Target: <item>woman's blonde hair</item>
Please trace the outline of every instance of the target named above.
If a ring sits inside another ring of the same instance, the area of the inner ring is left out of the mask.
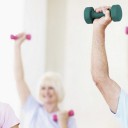
[[[39,91],[41,88],[42,87],[45,85],[45,86],[49,85],[53,87],[54,88],[56,93],[57,93],[58,99],[58,101],[59,103],[63,101],[64,97],[64,91],[62,81],[60,74],[53,72],[46,72],[40,79],[38,84],[37,91],[38,94],[37,94],[39,97]]]

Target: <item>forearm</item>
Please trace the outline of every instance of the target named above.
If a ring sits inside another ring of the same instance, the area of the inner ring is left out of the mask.
[[[15,74],[16,80],[17,89],[19,94],[20,100],[21,98],[21,103],[24,104],[27,98],[30,94],[30,92],[27,84],[24,77],[24,73],[22,61],[21,54],[21,47],[20,49],[21,46],[16,44],[15,47],[15,68],[14,66],[15,70]]]
[[[22,44],[26,38],[25,39],[25,34],[23,33],[16,35],[19,37],[18,40],[15,41],[14,52],[14,66],[15,74],[14,74],[15,76],[17,89],[20,99],[21,99],[21,103],[23,104],[25,103],[27,99],[30,94],[30,91],[26,82],[24,75],[24,71],[22,61],[21,52],[21,48]]]
[[[108,65],[106,53],[105,48],[105,33],[104,29],[95,29],[95,27],[93,31],[93,35],[92,50],[92,61],[91,59],[92,63],[91,68],[93,77],[97,79],[101,79],[100,80],[105,78],[109,76]]]
[[[14,68],[15,70],[15,74],[16,80],[19,80],[17,81],[22,80],[24,79],[24,73],[22,61],[21,54],[21,46],[16,44],[15,47],[15,64]]]

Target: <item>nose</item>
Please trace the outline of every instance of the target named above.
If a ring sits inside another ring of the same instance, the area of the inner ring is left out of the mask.
[[[49,89],[47,88],[44,90],[45,94],[45,95],[49,94]]]

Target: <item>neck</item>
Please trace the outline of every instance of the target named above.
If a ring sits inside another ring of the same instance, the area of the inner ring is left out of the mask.
[[[54,112],[58,111],[58,107],[57,104],[45,104],[44,106],[47,112],[51,113]]]

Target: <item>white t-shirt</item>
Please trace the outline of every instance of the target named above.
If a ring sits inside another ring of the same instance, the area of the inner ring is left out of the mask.
[[[7,104],[5,103],[1,103],[0,101],[0,128],[10,128],[20,123],[19,122],[19,121],[11,107]]]
[[[27,101],[25,105],[23,107],[24,118],[22,122],[21,121],[21,126],[24,128],[60,128],[58,123],[54,121],[53,120],[53,115],[57,113],[49,113],[44,109],[43,105],[42,105],[37,101],[36,101],[34,97],[30,96],[29,96]],[[76,123],[74,117],[70,117],[72,118],[69,118],[68,124],[68,128],[76,128]]]
[[[122,90],[121,91],[118,104],[117,113],[115,114],[117,118],[121,121],[122,127],[123,128],[128,128],[128,94]]]

